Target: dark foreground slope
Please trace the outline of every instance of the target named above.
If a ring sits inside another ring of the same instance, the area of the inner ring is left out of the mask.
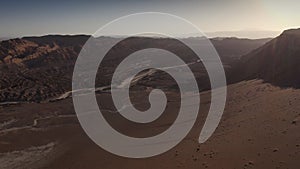
[[[233,71],[234,76],[236,81],[247,79],[256,79],[254,78],[262,79],[267,82],[284,87],[300,87],[300,80],[299,76],[300,70],[300,29],[285,30],[281,35],[267,43],[261,47],[257,49],[242,57],[241,61]]]

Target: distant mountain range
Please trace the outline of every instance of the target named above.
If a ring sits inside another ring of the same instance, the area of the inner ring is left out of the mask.
[[[237,37],[241,39],[241,38],[254,39],[271,38],[278,37],[276,36],[280,35],[281,31],[277,31],[261,30],[241,30],[237,31],[222,31],[208,32],[204,32],[205,36],[209,38],[226,37]],[[184,34],[178,37],[186,38],[191,37],[196,37],[200,35],[197,33],[187,33],[189,34]]]
[[[260,30],[243,30],[239,31],[224,31],[210,32],[206,32],[206,35],[209,37],[234,37],[245,38],[256,39],[268,37],[271,38],[277,37],[281,32],[280,31],[276,31]]]

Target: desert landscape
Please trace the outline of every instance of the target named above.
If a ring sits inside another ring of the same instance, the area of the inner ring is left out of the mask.
[[[172,78],[162,71],[150,69],[140,73],[130,84],[130,98],[138,110],[146,110],[149,106],[147,97],[150,91],[157,88],[161,89],[167,94],[168,104],[164,114],[157,120],[149,124],[142,124],[132,123],[120,116],[113,104],[111,97],[111,89],[109,85],[114,68],[120,63],[124,54],[123,49],[134,51],[146,46],[164,46],[175,53],[182,54],[184,60],[194,72],[200,89],[201,101],[198,117],[193,128],[185,139],[174,148],[160,155],[154,157],[141,159],[131,159],[114,155],[104,150],[94,143],[86,134],[81,127],[75,113],[72,100],[72,76],[74,64],[81,49],[90,36],[86,35],[76,35],[72,36],[52,35],[37,37],[27,37],[0,41],[0,169],[64,169],[103,168],[107,169],[128,168],[143,168],[147,169],[158,168],[164,168],[168,169],[181,168],[244,169],[248,168],[263,169],[269,168],[298,169],[300,165],[300,95],[299,65],[300,45],[300,29],[284,30],[278,37],[261,39],[217,38],[210,39],[220,56],[227,76],[227,98],[224,114],[217,129],[209,140],[202,144],[198,144],[198,138],[208,112],[211,99],[210,86],[206,71],[201,62],[197,60],[179,46],[176,40],[171,39],[144,37],[134,37],[121,42],[104,61],[102,69],[98,71],[95,87],[98,104],[107,120],[117,130],[128,135],[138,137],[145,137],[159,133],[167,129],[171,125],[177,115],[180,98],[178,94],[178,87]],[[99,37],[94,39],[102,45],[117,39],[113,37]],[[188,38],[191,43],[201,43],[201,38]]]

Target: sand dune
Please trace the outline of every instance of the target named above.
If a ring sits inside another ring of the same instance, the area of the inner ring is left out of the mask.
[[[219,169],[221,165],[223,169],[240,168],[254,168],[258,169],[273,168],[282,168],[297,169],[299,165],[300,147],[300,137],[298,133],[300,128],[299,122],[300,116],[300,90],[290,88],[282,89],[263,82],[259,80],[250,80],[228,86],[228,97],[224,115],[220,124],[213,136],[205,143],[199,145],[197,140],[202,126],[204,118],[209,107],[209,92],[205,92],[201,93],[201,108],[198,119],[192,131],[178,146],[164,154],[152,158],[136,160],[118,157],[103,150],[92,142],[84,133],[81,128],[76,119],[71,117],[74,113],[72,108],[71,99],[66,99],[51,103],[38,104],[32,112],[27,108],[30,104],[13,105],[1,108],[1,118],[4,121],[15,117],[18,121],[22,119],[22,116],[35,117],[38,115],[45,121],[40,121],[41,125],[35,126],[35,131],[31,128],[24,128],[20,130],[13,130],[1,133],[0,151],[1,151],[0,161],[9,161],[9,159],[14,161],[14,165],[5,165],[5,168],[13,168],[25,163],[30,155],[30,165],[35,161],[44,161],[38,168],[52,168],[61,169],[70,168],[74,169],[89,168],[105,168],[109,169],[122,168],[171,168],[212,168]],[[32,146],[37,146],[37,152],[41,152],[39,146],[51,144],[52,142],[56,143],[53,159],[46,155],[39,156],[28,153]],[[155,131],[160,131],[165,126],[170,125],[169,119],[165,119],[150,129]],[[143,128],[127,127],[128,132],[138,135],[149,130],[140,131]],[[96,96],[100,99],[105,99],[109,94],[103,93]],[[108,115],[108,119],[113,118],[115,119],[115,115],[109,112],[103,112]],[[46,107],[51,107],[50,111],[40,114]],[[122,127],[122,121],[119,121],[117,127]],[[29,124],[33,124],[34,119],[33,117]],[[15,156],[17,150],[22,152]],[[49,114],[58,114],[55,116],[49,116]],[[56,119],[61,119],[58,124]],[[24,122],[24,125],[30,122]],[[168,111],[172,111],[171,107]]]

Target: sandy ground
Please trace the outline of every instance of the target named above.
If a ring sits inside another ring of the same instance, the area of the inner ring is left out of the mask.
[[[115,156],[105,151],[92,142],[80,127],[74,112],[70,98],[54,102],[7,105],[0,106],[0,169],[39,169],[82,169],[86,168],[107,169],[131,169],[135,168],[144,169],[162,168],[167,169],[182,168],[191,169],[195,168],[230,169],[252,168],[259,169],[279,168],[286,169],[298,169],[300,165],[300,90],[292,89],[282,89],[258,80],[242,82],[228,86],[228,96],[224,115],[219,126],[211,138],[203,144],[198,144],[198,139],[210,102],[209,92],[201,93],[201,106],[197,122],[187,137],[173,149],[161,155],[145,159],[131,159]],[[120,131],[139,136],[161,132],[169,125],[176,114],[176,109],[172,108],[172,104],[177,104],[175,93],[167,112],[170,116],[165,116],[153,126],[143,126],[138,128],[133,124],[129,124],[117,116],[110,108],[111,103],[107,102],[103,103],[108,120],[115,119],[112,123],[116,128],[120,127]],[[103,93],[98,95],[99,99],[107,100],[108,94]],[[138,97],[133,94],[136,100],[143,100]]]

